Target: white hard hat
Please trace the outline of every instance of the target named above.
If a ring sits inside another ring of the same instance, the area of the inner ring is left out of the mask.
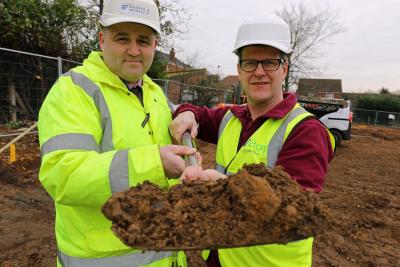
[[[153,0],[105,0],[104,5],[103,12],[100,18],[100,24],[105,27],[118,23],[125,22],[131,22],[143,24],[150,27],[155,30],[159,34],[161,34],[160,26],[160,22],[158,9],[156,5]]]
[[[266,45],[274,47],[278,49],[287,54],[292,51],[291,44],[290,32],[288,24],[280,17],[272,13],[266,13],[266,14],[249,19],[242,23],[238,29],[237,36],[233,52],[237,53],[240,48],[250,45]]]

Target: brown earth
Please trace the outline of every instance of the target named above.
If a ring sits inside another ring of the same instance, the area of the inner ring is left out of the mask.
[[[320,225],[326,225],[325,220],[326,212],[318,200],[317,194],[309,191],[305,191],[280,168],[270,169],[263,164],[244,165],[243,170],[227,179],[223,179],[210,183],[188,182],[174,186],[169,191],[165,191],[155,185],[148,182],[123,192],[118,193],[111,197],[103,207],[103,211],[107,218],[113,221],[113,231],[128,246],[151,250],[169,250],[210,249],[234,247],[261,244],[283,244],[313,236],[322,231]]]
[[[353,129],[353,140],[344,142],[337,150],[335,158],[330,166],[324,190],[320,195],[321,199],[333,216],[328,220],[326,234],[316,238],[313,253],[313,266],[400,266],[400,236],[397,231],[400,227],[400,129],[355,125]],[[17,142],[17,163],[8,164],[8,152],[0,154],[0,185],[2,189],[0,193],[0,267],[21,266],[55,266],[54,213],[53,203],[38,182],[38,168],[40,163],[37,136],[32,133]],[[205,167],[212,167],[215,146],[198,141],[198,146],[203,155]],[[0,137],[0,148],[13,138],[11,137]],[[0,136],[12,132],[0,125]]]

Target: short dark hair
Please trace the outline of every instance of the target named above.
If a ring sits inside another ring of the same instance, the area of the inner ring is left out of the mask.
[[[111,26],[104,26],[99,23],[99,31],[103,31],[103,32],[107,31],[107,29]],[[160,39],[160,34],[152,28],[148,26],[149,28],[153,30],[155,38],[158,39]]]
[[[242,53],[245,46],[240,48],[234,52],[238,57],[238,61],[239,63],[242,59],[242,54],[244,53]],[[289,57],[290,56],[282,51],[280,51],[280,58],[284,60],[285,61],[287,61]]]

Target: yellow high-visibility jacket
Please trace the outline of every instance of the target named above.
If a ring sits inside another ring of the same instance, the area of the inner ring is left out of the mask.
[[[240,121],[229,110],[220,124],[216,158],[217,165],[216,169],[222,173],[232,174],[237,172],[245,164],[258,163],[262,162],[270,167],[274,167],[281,149],[285,141],[296,125],[306,118],[314,115],[312,115],[297,104],[287,115],[281,119],[268,119],[260,127],[237,152],[237,146],[231,144],[238,144],[242,127]],[[277,244],[218,250],[219,259],[222,267],[240,267],[244,266],[251,267],[309,267],[312,263],[312,251],[313,237],[283,245]],[[327,128],[331,138],[331,144],[334,144],[334,139]]]
[[[143,79],[143,106],[135,95],[129,92],[123,81],[109,70],[102,59],[102,52],[92,52],[82,65],[77,67],[60,77],[48,94],[40,110],[38,127],[42,158],[39,178],[44,187],[55,202],[56,216],[55,226],[56,230],[58,264],[65,267],[86,266],[108,266],[112,267],[129,266],[170,266],[177,257],[177,253],[167,252],[142,252],[126,246],[111,231],[111,222],[101,213],[101,207],[113,193],[125,190],[146,180],[159,185],[161,188],[168,189],[171,183],[165,176],[159,153],[159,146],[171,144],[168,126],[171,120],[171,112],[168,101],[159,86],[145,75]]]

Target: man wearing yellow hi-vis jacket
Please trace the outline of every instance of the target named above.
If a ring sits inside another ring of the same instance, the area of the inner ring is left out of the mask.
[[[270,167],[280,165],[302,186],[319,192],[322,188],[328,165],[334,154],[334,138],[318,119],[297,104],[295,94],[282,93],[282,84],[288,72],[288,57],[291,51],[289,26],[281,18],[271,13],[246,20],[239,28],[234,50],[239,59],[237,64],[238,76],[247,98],[247,104],[216,108],[198,107],[187,104],[181,105],[174,114],[175,118],[170,127],[172,135],[177,141],[185,130],[190,130],[192,137],[198,136],[202,140],[217,144],[216,161],[216,169],[225,175],[235,173],[246,163],[264,163]],[[207,266],[240,267],[244,266],[257,267],[309,267],[312,263],[312,251],[313,237],[282,245],[276,244],[211,251],[207,261]],[[189,180],[197,179],[192,175]],[[198,180],[202,180],[199,175]]]
[[[125,190],[146,180],[168,189],[173,180],[167,179],[179,177],[186,166],[181,156],[195,153],[194,149],[171,144],[168,126],[172,116],[171,107],[161,88],[145,75],[152,63],[160,29],[158,9],[153,0],[106,0],[100,22],[102,27],[99,36],[101,52],[92,52],[82,65],[73,69],[59,77],[47,96],[41,108],[39,116],[39,136],[41,148],[42,160],[39,177],[42,184],[55,202],[56,216],[55,226],[57,245],[57,266],[71,267],[176,266],[185,266],[184,256],[175,252],[143,252],[126,246],[111,232],[111,222],[105,218],[101,212],[101,207],[113,193]]]

